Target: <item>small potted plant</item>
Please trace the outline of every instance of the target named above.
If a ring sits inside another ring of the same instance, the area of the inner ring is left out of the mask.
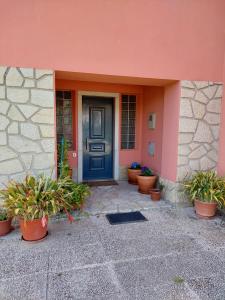
[[[67,212],[70,207],[70,204],[66,202],[63,196],[63,189],[59,186],[57,181],[43,175],[41,175],[36,178],[32,176],[27,176],[24,181],[20,183],[13,181],[9,182],[5,189],[0,192],[4,199],[4,205],[11,215],[19,218],[20,228],[23,239],[29,241],[35,241],[43,239],[47,234],[48,218],[63,209]],[[72,217],[68,214],[68,218],[72,221]]]
[[[154,201],[159,201],[161,198],[161,194],[164,187],[164,185],[158,180],[157,179],[156,187],[155,189],[151,189],[150,192],[151,200]]]
[[[137,180],[139,188],[139,192],[144,194],[148,194],[150,193],[150,189],[153,189],[155,186],[156,181],[157,177],[150,168],[149,168],[145,166],[141,168],[141,174],[139,175],[137,175]]]
[[[139,163],[135,162],[133,162],[130,167],[129,169],[128,167],[128,182],[131,184],[137,185],[137,175],[140,175],[141,173],[141,165]]]
[[[84,184],[75,183],[70,177],[66,177],[64,178],[60,178],[58,181],[59,186],[63,189],[63,196],[66,201],[70,204],[72,209],[82,209],[85,200],[90,194],[90,189],[88,185]]]
[[[214,171],[210,171],[204,172],[200,171],[195,174],[189,179],[184,181],[184,190],[186,194],[194,205],[195,206],[196,214],[203,217],[213,217],[216,213],[217,207],[224,208],[225,198],[225,185],[224,178],[217,176]]]
[[[12,229],[11,223],[12,221],[12,217],[9,216],[7,210],[5,208],[1,207],[0,208],[0,236],[3,236],[9,233]]]

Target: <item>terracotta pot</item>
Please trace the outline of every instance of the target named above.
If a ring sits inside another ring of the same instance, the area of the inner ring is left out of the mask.
[[[9,233],[10,232],[12,228],[11,224],[12,220],[12,218],[8,218],[10,219],[4,221],[0,221],[0,236],[3,236]]]
[[[141,169],[130,169],[129,167],[128,172],[128,182],[131,184],[137,185],[137,175],[140,175],[141,173]]]
[[[211,203],[203,202],[199,200],[195,200],[195,206],[196,214],[200,216],[207,217],[211,217],[215,216],[217,208],[217,203]]]
[[[161,198],[161,194],[160,190],[154,189],[156,190],[151,190],[150,192],[151,200],[154,201],[159,201]]]
[[[157,177],[158,176],[145,176],[139,175],[137,176],[137,180],[139,187],[139,192],[141,193],[148,194],[150,193],[150,189],[153,189],[155,185]]]
[[[44,227],[43,227],[41,219],[36,219],[32,221],[25,221],[22,219],[19,220],[20,225],[20,229],[24,240],[29,241],[35,241],[39,240],[43,238],[47,235],[47,229],[48,217],[47,219],[46,217],[47,221]]]

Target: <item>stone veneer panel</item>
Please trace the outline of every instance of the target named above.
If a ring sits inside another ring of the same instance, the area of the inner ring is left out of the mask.
[[[11,179],[21,180],[28,174],[32,174],[36,175],[40,173],[52,174],[55,176],[55,162],[54,158],[55,152],[54,104],[54,75],[52,70],[41,70],[30,68],[18,68],[1,66],[0,69],[0,154],[0,188],[5,183]]]
[[[181,81],[181,93],[180,106],[179,129],[177,179],[179,181],[199,170],[205,171],[206,170],[213,170],[216,168],[218,156],[218,144],[220,121],[220,113],[223,87],[221,83],[204,81]]]
[[[181,187],[181,182],[187,177],[200,170],[204,171],[209,170],[215,170],[217,165],[218,155],[219,127],[220,129],[220,116],[223,87],[222,83],[206,81],[186,81],[181,81],[181,93],[179,119],[178,146],[177,175],[177,180],[174,182],[161,178],[165,186],[164,193],[165,199],[175,202],[186,202],[186,199]]]

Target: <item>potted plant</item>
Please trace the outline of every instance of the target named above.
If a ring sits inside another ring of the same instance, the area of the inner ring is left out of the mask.
[[[139,175],[137,175],[137,180],[139,188],[139,192],[144,194],[148,194],[150,193],[150,189],[154,188],[156,182],[157,176],[155,175],[154,174],[151,169],[145,166],[141,168],[141,174]]]
[[[207,217],[211,217],[215,216],[218,205],[221,209],[224,205],[225,197],[225,185],[224,178],[217,176],[214,171],[210,171],[204,172],[200,171],[195,174],[189,179],[184,181],[184,190],[194,205],[195,206],[196,214],[200,216]]]
[[[67,140],[63,137],[59,145],[58,150],[58,162],[59,177],[61,178],[68,177],[68,176],[72,178],[72,170],[69,165],[68,158],[68,154],[69,144]]]
[[[24,181],[20,183],[13,181],[9,182],[5,189],[0,192],[4,199],[4,205],[11,215],[19,218],[20,228],[23,239],[29,241],[35,241],[44,238],[47,234],[48,218],[63,209],[67,212],[70,207],[70,204],[66,202],[63,196],[63,189],[58,185],[57,181],[43,175],[41,175],[36,178],[32,176],[27,176]],[[72,217],[68,214],[69,219],[72,221]]]
[[[80,184],[76,183],[69,177],[64,177],[66,178],[60,178],[58,181],[59,186],[63,189],[63,195],[65,200],[71,205],[72,209],[82,209],[85,200],[90,194],[90,189],[88,185],[84,184]]]
[[[156,187],[155,189],[151,189],[150,192],[151,200],[154,201],[159,201],[161,198],[161,194],[164,187],[164,185],[158,180],[157,179]]]
[[[137,175],[140,175],[141,173],[141,165],[139,163],[135,162],[133,162],[130,167],[129,169],[128,167],[128,182],[131,184],[137,185]]]
[[[9,233],[12,229],[11,223],[12,221],[12,217],[9,216],[7,210],[5,208],[1,207],[0,208],[0,236],[3,236]]]

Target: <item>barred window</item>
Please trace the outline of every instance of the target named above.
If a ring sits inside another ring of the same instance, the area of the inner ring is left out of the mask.
[[[72,127],[72,95],[71,91],[56,91],[56,115],[57,135],[57,141],[58,145],[61,141],[63,135],[68,142],[69,148],[72,149],[73,145],[72,132],[73,128]]]
[[[121,133],[121,149],[135,149],[136,125],[136,96],[134,95],[122,95],[122,112]]]

